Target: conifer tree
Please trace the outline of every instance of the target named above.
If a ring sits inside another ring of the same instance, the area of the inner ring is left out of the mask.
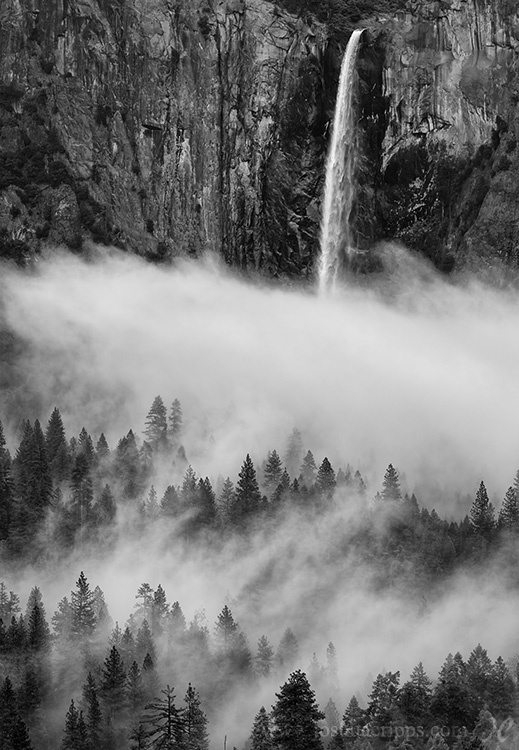
[[[138,714],[144,705],[145,695],[141,670],[140,669],[136,661],[133,661],[128,671],[126,685],[126,701],[133,716],[134,715]]]
[[[495,526],[495,513],[493,505],[489,500],[486,488],[482,480],[479,487],[475,498],[470,510],[470,520],[472,528],[475,534],[489,540]]]
[[[158,688],[158,677],[156,671],[155,666],[150,654],[147,653],[142,663],[142,681],[145,699],[150,700],[156,695]]]
[[[250,741],[250,750],[274,750],[274,746],[271,733],[269,716],[263,705],[254,720]]]
[[[240,471],[235,493],[235,501],[232,515],[234,521],[238,523],[245,522],[259,511],[262,507],[262,498],[257,481],[255,467],[248,453]]]
[[[326,673],[328,684],[333,692],[337,692],[339,688],[338,667],[336,650],[334,645],[331,641],[328,645],[326,653]]]
[[[72,608],[66,596],[58,603],[58,607],[51,620],[54,632],[57,637],[63,640],[69,639],[72,627]]]
[[[153,595],[153,601],[151,611],[151,615],[152,631],[154,635],[158,635],[162,633],[164,629],[169,607],[167,601],[166,594],[161,584],[159,584]]]
[[[169,434],[174,445],[178,444],[181,436],[183,423],[183,415],[180,401],[176,398],[172,404],[169,417]]]
[[[169,748],[182,747],[183,733],[183,716],[181,711],[175,706],[175,696],[173,688],[167,685],[166,689],[161,690],[161,694],[165,697],[156,699],[147,705],[145,715],[143,722],[148,728],[148,736],[154,748]]]
[[[300,471],[301,479],[302,483],[309,488],[314,484],[317,471],[317,468],[314,457],[311,451],[308,450],[304,458]]]
[[[330,737],[339,731],[341,722],[339,713],[336,705],[332,698],[330,698],[324,709],[324,719],[327,730],[327,736]]]
[[[513,487],[509,487],[506,493],[499,513],[497,526],[501,530],[506,530],[510,532],[519,532],[519,501],[517,493]]]
[[[156,653],[154,639],[147,620],[145,619],[138,631],[135,641],[135,647],[136,659],[141,662],[145,657],[148,654],[155,663]]]
[[[45,612],[42,604],[35,604],[33,608],[28,621],[27,640],[28,648],[32,651],[42,654],[48,652],[50,648],[50,630],[45,617]]]
[[[66,436],[62,418],[59,410],[55,407],[48,422],[45,433],[45,444],[50,472],[53,480],[57,483],[63,482],[68,478],[70,469],[70,461]]]
[[[276,660],[279,666],[286,670],[292,669],[295,665],[299,655],[299,644],[294,634],[290,628],[287,628],[284,633],[280,641],[276,654]]]
[[[223,483],[218,500],[218,512],[224,524],[230,519],[235,502],[235,492],[233,483],[228,476]]]
[[[137,618],[140,619],[150,621],[152,616],[154,596],[154,592],[149,583],[144,582],[138,588],[135,598],[139,601],[135,604],[136,614]]]
[[[149,443],[153,451],[158,451],[167,449],[168,445],[168,435],[167,412],[163,400],[159,394],[154,400],[146,418],[146,426],[144,432]]]
[[[238,624],[235,622],[231,611],[227,605],[225,605],[218,617],[215,627],[215,640],[219,649],[228,650],[231,646],[238,632]]]
[[[336,482],[335,473],[327,457],[325,457],[322,462],[318,470],[315,483],[318,489],[325,494],[331,494],[335,488]]]
[[[258,641],[257,653],[254,660],[254,670],[257,675],[261,677],[268,677],[272,670],[274,658],[274,650],[268,639],[265,635],[262,635]]]
[[[207,729],[207,719],[202,709],[199,695],[197,691],[189,684],[184,700],[185,704],[182,715],[182,732],[183,736],[182,743],[184,750],[208,750],[209,744]]]
[[[514,709],[517,704],[517,688],[507,667],[502,658],[498,657],[491,670],[488,686],[488,706],[490,711],[498,722],[503,721],[508,717],[513,715]]]
[[[88,750],[88,742],[86,726],[81,712],[77,709],[72,699],[66,717],[65,724],[61,746],[61,750]]]
[[[273,493],[273,492],[277,487],[281,479],[283,469],[281,460],[275,448],[273,451],[268,453],[267,461],[266,461],[264,469],[264,486],[268,495]]]
[[[367,709],[367,713],[374,725],[388,727],[393,725],[396,714],[400,672],[386,672],[388,673],[378,675],[373,684],[368,703]]]
[[[272,739],[277,750],[322,750],[321,733],[318,722],[324,718],[324,713],[320,711],[316,702],[314,692],[311,688],[306,676],[302,671],[298,670],[291,674],[288,680],[276,695],[277,701],[273,707],[271,716],[273,724]]]
[[[97,692],[97,688],[95,680],[91,672],[89,672],[82,693],[85,716],[85,721],[87,734],[89,745],[89,750],[96,750],[99,746],[102,728],[102,714]]]
[[[110,485],[105,484],[98,499],[95,503],[93,509],[93,517],[97,526],[109,526],[114,522],[117,512],[117,505],[112,491]]]
[[[398,473],[395,469],[392,464],[389,464],[385,473],[383,481],[383,487],[381,495],[382,501],[386,502],[390,501],[397,502],[402,498]]]
[[[403,684],[399,691],[397,701],[406,723],[415,726],[423,726],[428,721],[432,697],[432,684],[425,672],[421,662],[414,668],[409,681]]]
[[[173,485],[169,485],[166,489],[160,503],[160,514],[165,517],[175,517],[179,511],[179,503],[180,503],[177,491]]]
[[[351,698],[343,716],[343,733],[345,737],[353,740],[359,737],[362,729],[365,725],[367,721],[366,711],[360,707],[358,700],[355,695]]]
[[[471,717],[471,711],[470,698],[467,686],[466,673],[466,667],[460,654],[453,656],[449,654],[440,671],[438,681],[434,687],[431,708],[431,712],[435,722],[447,726],[473,726],[473,721]]]
[[[71,636],[79,641],[92,636],[96,627],[96,621],[94,601],[94,596],[90,589],[89,584],[82,570],[76,584],[77,591],[71,593]]]
[[[294,428],[289,437],[284,458],[284,463],[290,476],[295,476],[297,473],[302,460],[303,444],[301,433],[297,428]]]
[[[100,689],[101,694],[109,712],[109,716],[112,717],[122,708],[124,704],[126,680],[126,674],[124,670],[124,666],[119,653],[113,645],[109,654],[104,663],[104,667],[102,671],[102,679]]]

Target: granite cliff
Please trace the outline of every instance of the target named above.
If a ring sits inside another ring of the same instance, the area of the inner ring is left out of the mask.
[[[78,252],[88,237],[101,244],[114,244],[156,260],[211,250],[240,268],[257,268],[270,275],[311,276],[317,252],[325,154],[342,52],[354,24],[368,28],[359,61],[361,121],[365,155],[357,208],[358,243],[368,245],[378,238],[396,237],[432,258],[442,270],[496,256],[516,264],[519,257],[519,153],[516,146],[519,124],[519,16],[509,0],[447,0],[436,2],[365,3],[360,17],[342,0],[330,1],[335,14],[314,11],[314,3],[243,0],[4,0],[0,8],[0,253],[21,262],[46,244],[67,246]]]

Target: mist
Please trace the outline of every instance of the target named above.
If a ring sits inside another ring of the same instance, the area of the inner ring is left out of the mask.
[[[517,418],[519,411],[519,300],[515,292],[471,277],[448,281],[401,248],[385,247],[387,272],[362,286],[353,282],[323,298],[313,290],[269,285],[263,280],[241,278],[211,259],[201,263],[179,262],[173,268],[158,267],[114,251],[87,261],[57,251],[28,273],[4,266],[0,281],[3,323],[24,345],[16,363],[18,381],[2,394],[2,418],[13,443],[21,417],[47,419],[54,406],[59,406],[69,437],[84,427],[95,437],[104,431],[111,448],[130,428],[142,436],[146,415],[156,394],[181,401],[185,417],[184,448],[197,476],[235,478],[247,451],[258,465],[274,447],[282,455],[292,427],[301,429],[305,450],[312,449],[318,463],[327,455],[335,469],[349,465],[361,471],[368,484],[368,503],[379,488],[388,463],[398,466],[405,489],[447,518],[468,513],[456,494],[473,496],[482,478],[498,504],[518,469]],[[262,633],[275,645],[289,626],[301,645],[300,667],[306,669],[315,651],[322,662],[330,640],[338,651],[341,700],[366,692],[366,678],[386,669],[402,671],[403,681],[420,660],[434,679],[448,652],[459,650],[466,656],[480,641],[492,657],[511,658],[519,649],[515,627],[519,614],[519,594],[501,580],[497,562],[479,579],[460,571],[435,592],[373,591],[369,567],[358,564],[358,549],[353,543],[338,560],[328,558],[339,528],[356,528],[361,503],[340,497],[334,510],[312,519],[290,514],[273,532],[258,532],[238,547],[234,538],[215,550],[201,545],[195,549],[156,524],[139,539],[124,537],[124,518],[119,520],[118,542],[100,558],[87,549],[75,550],[64,567],[9,572],[8,583],[26,597],[33,584],[41,586],[48,615],[72,588],[80,570],[103,589],[111,615],[122,625],[134,607],[136,588],[144,581],[165,587],[169,603],[178,600],[189,620],[204,608],[210,633],[223,604],[228,603],[247,636],[252,653]],[[221,746],[221,736],[233,729],[232,743],[243,743],[261,703],[270,708],[279,685],[275,677],[252,694],[239,689],[210,728],[214,747]],[[417,618],[420,592],[429,594],[431,613],[424,621]],[[172,479],[161,465],[154,480],[159,494]]]
[[[519,466],[515,425],[519,404],[519,346],[516,335],[519,319],[517,295],[471,280],[454,285],[439,278],[430,268],[400,248],[391,253],[391,274],[368,290],[349,286],[325,299],[312,292],[271,287],[237,278],[215,263],[179,263],[173,269],[153,266],[136,258],[115,253],[93,262],[55,253],[30,275],[4,267],[0,284],[6,323],[26,344],[19,366],[18,399],[35,395],[42,422],[58,404],[68,430],[76,433],[84,424],[92,435],[104,431],[111,445],[130,429],[142,434],[145,417],[154,397],[161,393],[166,403],[179,397],[186,417],[186,447],[189,459],[200,475],[235,474],[247,451],[258,461],[274,448],[282,453],[291,429],[296,425],[318,460],[327,455],[336,469],[348,463],[359,469],[375,487],[390,461],[404,473],[409,490],[421,489],[420,501],[428,504],[427,489],[439,485],[443,492],[472,492],[483,478],[490,492],[501,498]]]

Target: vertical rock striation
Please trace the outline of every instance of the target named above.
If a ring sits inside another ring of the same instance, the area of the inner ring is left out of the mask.
[[[326,95],[323,72],[327,36],[322,25],[294,17],[266,0],[4,0],[0,8],[0,253],[20,260],[46,243],[80,249],[85,235],[100,243],[115,244],[158,259],[179,254],[197,255],[206,249],[221,253],[227,262],[276,274],[305,275],[310,272],[317,244],[324,154],[323,102]]]

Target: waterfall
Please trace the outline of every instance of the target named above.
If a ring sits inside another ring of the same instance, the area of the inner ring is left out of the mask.
[[[350,222],[355,186],[355,170],[357,157],[356,138],[356,121],[353,103],[353,98],[356,80],[356,72],[355,68],[362,29],[358,29],[353,31],[347,46],[342,64],[329,152],[327,158],[323,216],[321,224],[321,253],[319,267],[319,290],[321,294],[334,286],[342,257],[349,255],[353,248]]]

